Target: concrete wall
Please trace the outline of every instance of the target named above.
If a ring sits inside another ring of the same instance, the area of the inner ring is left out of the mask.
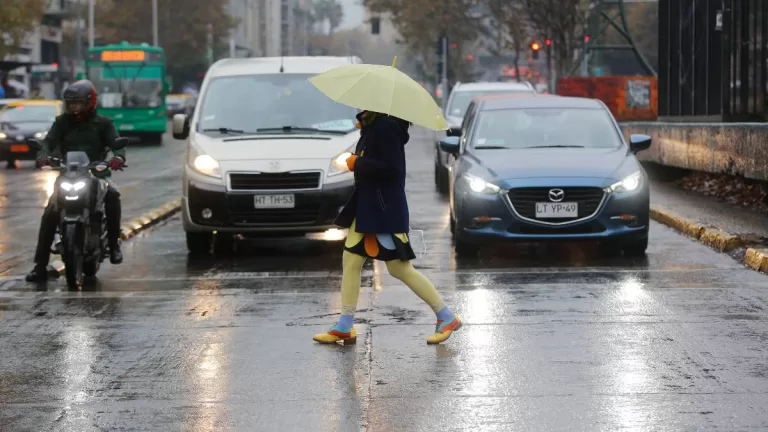
[[[768,124],[756,123],[677,123],[652,122],[627,122],[622,124],[626,138],[631,134],[647,134],[654,138],[650,149],[637,155],[642,160],[651,161],[664,165],[707,172],[737,174],[753,179],[768,180]]]

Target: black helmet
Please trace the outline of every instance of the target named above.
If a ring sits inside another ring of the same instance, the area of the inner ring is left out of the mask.
[[[97,94],[94,85],[88,80],[81,80],[73,83],[67,87],[63,93],[63,99],[66,113],[75,116],[76,119],[80,120],[88,116],[95,111],[97,103]]]

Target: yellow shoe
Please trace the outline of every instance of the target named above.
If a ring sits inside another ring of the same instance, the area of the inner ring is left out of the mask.
[[[317,334],[312,339],[320,343],[327,344],[336,343],[341,341],[345,344],[356,344],[356,331],[353,326],[349,332],[342,331],[338,328],[338,324],[335,324],[329,331],[325,333]]]
[[[428,344],[438,344],[443,342],[449,338],[453,332],[458,330],[461,328],[462,324],[458,316],[459,315],[454,315],[454,319],[448,322],[445,322],[438,319],[436,327],[435,334],[428,338],[427,341]]]

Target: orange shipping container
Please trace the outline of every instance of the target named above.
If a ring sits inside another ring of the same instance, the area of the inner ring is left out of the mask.
[[[589,97],[601,100],[606,104],[618,121],[652,121],[658,119],[658,90],[656,77],[632,76],[609,76],[607,77],[568,77],[560,78],[558,82],[557,94],[563,96]]]

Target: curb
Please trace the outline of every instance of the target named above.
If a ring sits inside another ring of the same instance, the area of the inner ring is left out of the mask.
[[[748,240],[740,236],[728,233],[718,228],[703,225],[695,221],[687,219],[659,206],[651,206],[650,215],[652,219],[696,240],[720,252],[730,252],[736,249],[744,247],[748,244]],[[768,249],[747,247],[743,262],[746,267],[768,274]]]
[[[163,205],[125,223],[121,227],[121,240],[127,240],[133,237],[152,226],[172,216],[181,210],[181,198],[167,202]],[[59,260],[51,261],[51,265],[59,274],[63,274],[64,270],[64,264]]]

